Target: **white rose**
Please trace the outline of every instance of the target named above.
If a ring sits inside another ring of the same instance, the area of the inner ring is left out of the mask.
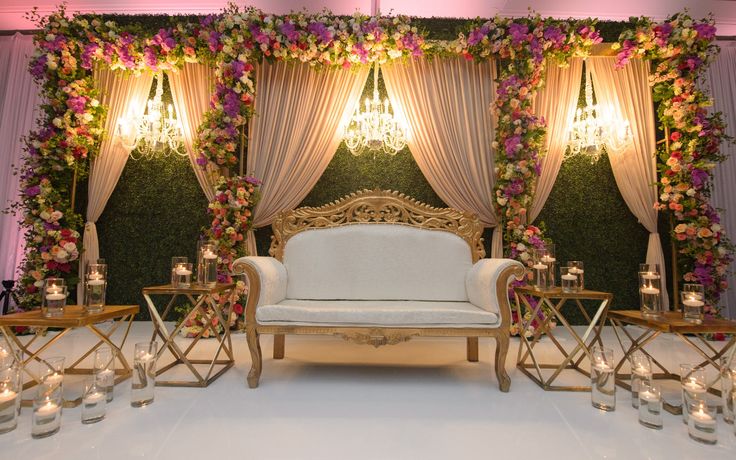
[[[721,225],[716,223],[711,226],[711,230],[715,233],[720,232],[722,228]]]
[[[99,101],[96,99],[91,99],[90,102],[90,106],[95,107],[99,106]]]
[[[52,120],[52,124],[57,127],[59,128],[62,126],[63,122],[62,118],[56,117]]]
[[[38,280],[33,283],[34,286],[40,288],[43,286],[44,282],[43,280]]]
[[[518,243],[516,247],[518,251],[522,252],[527,250],[527,247],[522,243]]]
[[[77,248],[76,247],[75,243],[68,242],[63,245],[63,249],[69,253],[71,253],[75,252]]]
[[[660,197],[660,200],[663,201],[668,201],[669,197],[669,194],[665,193],[662,193]]]
[[[696,193],[694,189],[692,188],[691,188],[687,190],[686,194],[691,197],[695,196]]]
[[[524,252],[520,254],[520,257],[523,262],[529,261],[528,260],[530,259],[530,255],[528,252]]]
[[[41,219],[45,221],[48,221],[50,217],[50,214],[46,211],[42,211],[39,216],[40,216]]]
[[[505,197],[498,197],[497,200],[498,204],[502,206],[505,206],[507,203],[508,199]]]
[[[398,50],[393,49],[388,51],[388,54],[390,58],[395,59],[402,56],[402,52]]]
[[[56,253],[55,259],[56,261],[61,263],[66,262],[67,258],[68,258],[68,254],[65,250],[61,249]]]

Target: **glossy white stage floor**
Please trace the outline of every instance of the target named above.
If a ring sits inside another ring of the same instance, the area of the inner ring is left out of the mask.
[[[24,407],[16,430],[0,436],[0,459],[114,459],[137,458],[166,459],[212,458],[217,459],[456,459],[474,458],[565,459],[736,459],[736,438],[732,427],[719,418],[717,446],[706,446],[690,440],[680,417],[664,413],[664,429],[658,432],[640,426],[628,393],[618,387],[616,412],[602,412],[590,406],[590,393],[545,392],[514,368],[519,339],[513,339],[507,366],[512,380],[511,393],[500,393],[493,371],[491,341],[481,339],[480,363],[466,362],[464,339],[416,339],[401,345],[378,348],[351,344],[333,337],[287,337],[285,360],[271,360],[272,339],[263,337],[264,369],[259,389],[247,389],[244,379],[251,362],[243,334],[233,336],[237,365],[207,388],[156,388],[155,403],[139,410],[129,406],[130,381],[117,386],[105,420],[92,426],[80,424],[80,408],[64,410],[61,431],[48,439],[34,440],[30,437],[31,410]],[[654,344],[658,356],[668,363],[687,362],[696,358],[672,337],[662,337]],[[151,323],[136,322],[125,348],[126,356],[132,356],[133,343],[150,339]],[[64,350],[73,353],[91,345],[91,338],[80,330],[63,342]],[[620,350],[609,327],[603,339],[620,356]],[[555,350],[549,339],[539,345],[547,354]],[[67,390],[78,391],[81,381],[69,380]],[[203,347],[215,347],[211,339]],[[584,384],[584,377],[572,379]]]

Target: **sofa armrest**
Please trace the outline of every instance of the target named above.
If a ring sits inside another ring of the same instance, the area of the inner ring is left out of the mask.
[[[522,279],[525,272],[524,266],[520,262],[510,259],[492,258],[490,259],[481,259],[473,265],[466,275],[466,290],[470,302],[476,306],[485,310],[499,314],[503,317],[507,315],[510,317],[510,309],[508,299],[508,285],[513,278]]]
[[[235,274],[241,274],[245,273],[248,279],[249,292],[246,310],[255,312],[255,308],[261,305],[274,304],[281,301],[286,298],[287,280],[288,278],[285,266],[279,261],[272,257],[248,256],[237,259],[233,264],[233,270]]]

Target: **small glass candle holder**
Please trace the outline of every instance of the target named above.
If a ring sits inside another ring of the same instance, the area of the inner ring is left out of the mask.
[[[569,293],[574,293],[579,291],[578,280],[578,276],[570,272],[570,270],[578,270],[573,267],[560,267],[560,272],[561,286],[562,292]]]
[[[60,387],[48,393],[42,391],[39,387],[39,391],[33,403],[33,409],[31,433],[34,439],[43,438],[50,436],[58,432],[61,424],[62,406],[62,400]]]
[[[46,278],[42,288],[42,315],[48,318],[59,317],[63,316],[65,305],[66,307],[67,291],[67,287],[65,284],[65,280],[61,278]]]
[[[98,422],[104,419],[106,414],[106,389],[102,387],[97,383],[96,379],[92,379],[85,384],[85,391],[82,398],[82,403],[81,420],[83,424],[90,424]]]
[[[19,374],[20,370],[19,366],[11,365],[0,370],[0,434],[6,433],[14,430],[17,426],[17,420],[19,413],[18,409],[21,398],[22,388],[20,384]]]
[[[688,433],[690,438],[705,444],[716,444],[717,440],[717,426],[716,413],[715,409],[708,406],[705,400],[693,400],[688,403],[687,412],[689,412],[688,421]]]
[[[192,263],[184,262],[178,262],[174,263],[172,260],[172,286],[180,288],[189,288],[191,285],[192,271],[193,267]]]
[[[700,284],[685,283],[681,292],[681,301],[683,313],[683,319],[687,322],[695,324],[702,324],[703,320],[703,310],[705,303],[704,285]]]
[[[639,423],[646,427],[659,430],[663,428],[662,406],[662,402],[660,390],[649,381],[643,381],[638,396]]]
[[[578,279],[578,291],[581,291],[585,289],[584,280],[584,265],[582,261],[568,261],[567,265],[569,266],[568,273],[571,274],[576,275]]]
[[[682,398],[682,411],[683,423],[688,423],[689,412],[687,409],[689,404],[693,401],[697,401],[704,400],[707,390],[705,369],[692,364],[681,364],[680,367]]]
[[[658,264],[642,264],[642,268],[647,268],[639,272],[640,309],[644,318],[660,318],[663,314],[664,310],[661,293],[661,276],[658,270]],[[657,267],[657,271],[651,270]]]
[[[615,391],[615,382],[613,354],[613,350],[595,345],[591,351],[591,399],[593,407],[607,411],[614,411],[616,402]]]
[[[112,402],[114,395],[115,373],[115,355],[111,348],[107,346],[103,346],[95,350],[94,363],[94,372],[96,384],[106,393],[106,402]]]
[[[736,355],[728,357],[728,356],[721,357],[720,366],[721,392],[723,420],[728,424],[734,424],[736,412]]]
[[[154,391],[156,375],[157,342],[136,343],[135,345],[131,394],[131,406],[136,407],[143,407],[154,402]]]
[[[86,268],[85,281],[85,310],[89,313],[101,313],[104,309],[106,297],[107,275],[107,265],[96,263],[94,264],[88,264]]]
[[[650,357],[641,351],[636,351],[630,356],[631,374],[631,385],[632,407],[637,408],[639,404],[639,399],[638,394],[644,383],[651,384],[652,378],[652,367]]]
[[[171,262],[171,284],[175,287],[179,285],[179,279],[180,275],[177,274],[177,271],[181,271],[181,269],[185,267],[183,266],[188,263],[188,257],[178,256],[176,257],[172,257]],[[191,280],[191,273],[190,278]]]

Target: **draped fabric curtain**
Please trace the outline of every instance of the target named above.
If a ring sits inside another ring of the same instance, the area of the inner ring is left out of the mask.
[[[665,264],[660,237],[657,231],[658,212],[653,205],[658,202],[656,156],[655,114],[651,91],[648,82],[648,62],[639,59],[633,60],[621,69],[615,70],[616,57],[593,57],[586,60],[590,68],[594,92],[599,103],[610,108],[629,122],[633,139],[632,144],[622,153],[609,155],[614,177],[626,204],[639,221],[650,233],[646,259],[646,263],[659,263],[662,274],[663,303],[669,307],[665,276]]]
[[[23,149],[24,144],[21,138],[35,128],[41,102],[40,88],[36,85],[28,69],[29,60],[34,50],[33,37],[17,33],[12,36],[0,37],[0,60],[3,64],[0,68],[0,211],[19,199],[20,176],[14,174],[14,169],[22,165]],[[23,257],[23,235],[19,224],[20,216],[0,213],[0,279],[5,280],[14,279],[17,268]]]
[[[299,204],[314,186],[334,155],[341,140],[343,123],[353,111],[364,86],[368,73],[368,67],[350,71],[326,69],[316,70],[305,63],[263,62],[256,66],[256,85],[255,114],[250,123],[247,162],[247,172],[262,180],[261,200],[254,210],[254,228],[269,225],[280,211],[293,208]],[[247,233],[247,250],[250,255],[257,255],[254,234],[252,230]]]
[[[384,65],[382,69],[387,91],[397,115],[407,121],[409,129],[408,146],[420,169],[434,190],[444,202],[455,208],[475,212],[485,226],[494,228],[491,246],[491,257],[502,257],[502,231],[497,227],[498,221],[494,204],[494,186],[495,182],[493,142],[495,138],[496,123],[492,111],[492,105],[496,95],[496,62],[492,60],[476,63],[462,58],[436,59],[431,60],[421,59]]]
[[[214,91],[215,72],[213,68],[207,64],[191,63],[185,63],[183,68],[174,72],[167,72],[175,111],[183,129],[184,144],[191,164],[198,181],[208,201],[213,201],[215,193],[214,187],[208,175],[197,163],[198,152],[194,148],[197,137],[197,131],[202,122],[205,113],[210,107],[211,96]]]
[[[109,108],[104,126],[106,134],[102,140],[99,152],[91,164],[88,185],[88,204],[83,239],[84,253],[79,267],[81,280],[86,265],[97,260],[99,256],[99,245],[96,222],[102,213],[115,187],[127,161],[130,151],[122,146],[115,135],[116,128],[120,119],[126,116],[139,117],[143,114],[153,79],[152,73],[144,73],[139,76],[134,76],[118,71],[97,68],[94,73],[95,85],[100,92],[100,103]],[[78,302],[83,300],[81,282],[78,288]]]
[[[561,166],[568,141],[568,131],[572,124],[577,106],[582,76],[582,59],[577,58],[569,60],[569,67],[563,68],[552,62],[548,62],[544,88],[537,93],[533,106],[534,113],[546,120],[547,130],[545,144],[547,152],[541,162],[541,171],[537,182],[532,204],[529,214],[529,223],[533,222],[541,212],[547,200],[555,182]]]
[[[736,48],[731,44],[721,43],[722,48],[719,56],[709,67],[706,77],[706,83],[709,87],[714,101],[713,111],[722,111],[726,125],[726,134],[736,138],[736,89],[733,85],[736,80]],[[712,190],[712,205],[723,210],[721,214],[721,222],[732,241],[736,240],[736,145],[724,142],[721,146],[721,152],[728,158],[715,169]],[[720,303],[724,316],[736,319],[736,275],[733,271],[736,267],[732,262],[730,275],[728,279],[729,288],[722,296]]]

